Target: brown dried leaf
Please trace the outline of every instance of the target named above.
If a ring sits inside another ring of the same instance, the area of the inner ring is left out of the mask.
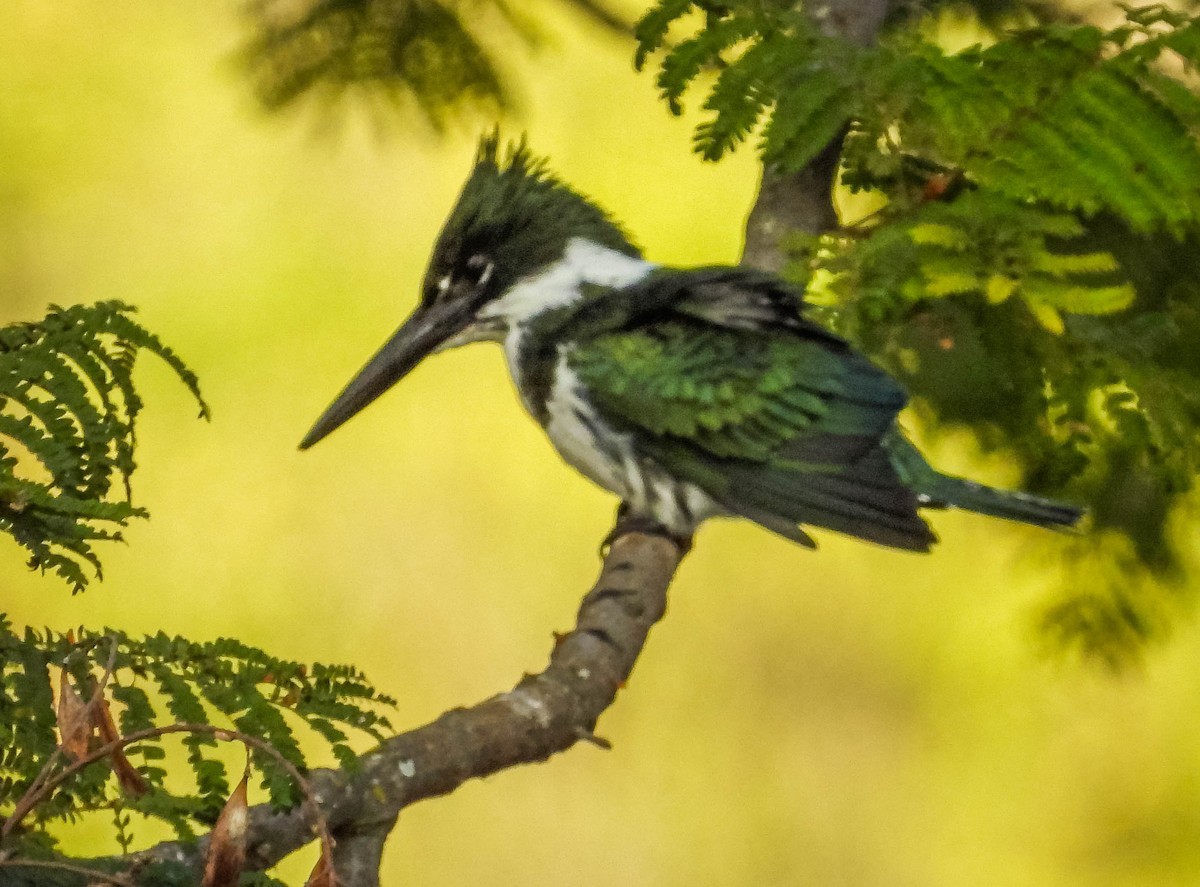
[[[109,762],[123,791],[127,794],[135,797],[143,795],[150,789],[146,779],[129,761],[122,748],[117,747],[109,756]],[[107,698],[101,695],[92,711],[92,721],[104,744],[116,741],[120,736],[112,717]]]
[[[110,764],[124,793],[134,797],[139,797],[147,793],[150,788],[148,781],[132,764],[125,755],[122,749],[118,748],[110,756]]]
[[[305,884],[305,887],[338,887],[338,882],[330,855],[330,847],[322,842],[322,850],[318,860]]]
[[[57,725],[59,730],[61,746],[68,756],[75,760],[85,757],[89,750],[89,746],[93,731],[88,715],[87,706],[74,687],[66,670],[62,670],[60,677],[57,713]]]
[[[211,833],[205,864],[202,887],[236,887],[245,862],[248,818],[247,788],[249,772],[248,766],[241,780],[230,796],[223,808]]]

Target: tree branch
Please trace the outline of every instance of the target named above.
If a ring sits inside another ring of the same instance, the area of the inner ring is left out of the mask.
[[[675,543],[663,537],[633,532],[617,537],[608,552],[599,579],[582,601],[575,629],[557,638],[546,670],[522,678],[514,688],[469,708],[450,710],[431,723],[390,739],[362,757],[356,771],[320,770],[308,775],[313,799],[335,840],[335,867],[345,887],[374,887],[384,837],[400,811],[418,801],[447,794],[469,779],[484,776],[521,764],[543,761],[581,741],[592,741],[595,724],[627,680],[652,628],[665,612],[667,589],[683,553]],[[313,839],[315,819],[312,809],[300,808],[280,813],[262,804],[249,811],[247,868],[264,871]],[[201,874],[208,840],[195,843],[166,842],[123,860],[135,872],[154,862],[182,864]],[[375,866],[376,874],[367,874],[368,862]]]
[[[0,869],[7,869],[14,873],[8,876],[0,875],[0,883],[10,884],[41,883],[38,879],[27,877],[18,882],[16,872],[23,869],[35,871],[39,870],[51,873],[45,880],[56,884],[62,883],[61,879],[52,876],[64,873],[75,876],[80,884],[93,885],[111,884],[115,887],[132,887],[133,883],[129,877],[123,874],[115,874],[91,868],[80,866],[57,860],[34,860],[22,859],[10,860],[0,859]]]
[[[764,168],[757,199],[748,217],[742,263],[773,272],[780,272],[787,263],[787,252],[783,245],[784,236],[794,232],[818,234],[835,229],[839,223],[833,201],[843,134],[838,135],[802,170],[790,173],[770,167]],[[808,6],[809,14],[824,34],[865,46],[874,44],[884,21],[901,0],[824,0]]]
[[[339,887],[380,887],[380,869],[384,845],[396,822],[396,816],[358,831],[346,831],[341,834],[334,848],[333,865]]]
[[[747,220],[742,264],[777,273],[782,271],[787,262],[787,253],[782,241],[789,233],[800,232],[816,235],[836,228],[839,223],[832,196],[837,175],[842,139],[841,135],[831,141],[809,165],[794,174],[768,168],[763,170],[758,196]]]

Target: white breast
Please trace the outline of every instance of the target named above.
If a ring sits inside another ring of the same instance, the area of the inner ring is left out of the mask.
[[[585,395],[584,386],[567,361],[569,345],[560,345],[546,406],[546,430],[557,451],[570,464],[601,487],[618,495],[635,513],[651,517],[680,536],[690,535],[697,522],[722,510],[704,491],[689,483],[677,481],[650,460],[639,455],[633,437],[607,423]],[[521,280],[480,312],[483,319],[503,321],[508,331],[504,341],[506,356],[514,379],[518,378],[521,337],[530,320],[542,312],[570,305],[582,297],[584,283],[614,288],[635,284],[655,269],[656,265],[583,239],[571,240],[562,259],[537,274]],[[536,405],[525,404],[532,412]]]
[[[546,430],[554,446],[566,461],[600,486],[618,495],[637,514],[650,516],[681,537],[690,535],[699,521],[722,511],[707,493],[692,484],[673,478],[652,461],[641,456],[631,435],[613,428],[596,410],[585,396],[581,382],[567,362],[567,352],[561,349],[548,400]]]
[[[560,354],[546,406],[547,412],[546,431],[557,450],[568,462],[600,486],[624,497],[630,494],[628,480],[629,468],[634,462],[634,453],[629,435],[616,431],[607,424],[582,394],[582,384],[567,363],[565,354]]]

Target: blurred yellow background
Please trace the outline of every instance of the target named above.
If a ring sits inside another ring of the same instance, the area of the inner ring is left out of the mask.
[[[295,446],[314,418],[412,307],[429,248],[467,170],[480,122],[467,122],[443,141],[408,120],[379,133],[368,116],[350,109],[343,127],[323,130],[309,113],[265,119],[232,60],[242,35],[232,4],[7,0],[0,9],[0,321],[40,317],[46,305],[123,298],[198,371],[215,419],[200,423],[184,390],[149,359],[139,371],[146,399],[134,496],[153,516],[128,530],[129,545],[106,549],[107,580],[76,599],[54,579],[28,574],[14,545],[0,544],[0,608],[22,625],[90,625],[209,638],[231,634],[289,659],[355,662],[401,703],[393,722],[404,728],[501,690],[544,663],[553,630],[566,628],[598,568],[597,550],[616,503],[561,464],[514,397],[498,350],[482,345],[436,358],[334,437],[304,455]],[[943,543],[931,557],[894,553],[824,534],[815,555],[749,525],[717,521],[703,528],[673,587],[672,603],[627,688],[598,728],[615,750],[581,747],[544,765],[507,772],[405,812],[387,849],[385,884],[441,885],[884,885],[888,887],[1184,885],[1200,882],[1200,629],[1190,622],[1137,673],[1118,677],[1046,659],[1029,626],[1057,541],[973,516],[934,515]],[[735,260],[757,173],[749,151],[713,167],[688,153],[693,117],[671,120],[657,101],[652,76],[631,71],[631,44],[591,30],[584,20],[539,3],[551,39],[537,52],[510,55],[525,101],[507,131],[524,130],[564,177],[622,218],[654,260],[682,265]],[[976,460],[960,439],[934,449],[938,465],[1004,483],[1012,471]],[[312,861],[311,852],[281,870],[298,884]],[[105,849],[79,838],[79,854]]]

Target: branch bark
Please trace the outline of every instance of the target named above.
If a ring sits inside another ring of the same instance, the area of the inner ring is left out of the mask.
[[[833,199],[843,134],[839,134],[802,170],[792,173],[769,167],[764,168],[756,201],[748,217],[742,263],[777,273],[787,264],[787,252],[783,246],[783,239],[788,233],[799,232],[815,235],[835,229],[839,223]],[[827,36],[848,40],[861,46],[869,46],[876,42],[880,29],[890,13],[903,0],[825,0],[806,5],[812,19]]]
[[[388,820],[374,824],[360,831],[347,831],[340,836],[333,853],[333,868],[337,875],[338,883],[346,887],[380,887],[380,871],[383,851],[387,839],[398,820],[394,817]]]
[[[836,182],[841,146],[841,135],[822,150],[804,170],[792,173],[764,167],[757,198],[747,220],[742,264],[777,273],[783,270],[788,258],[783,242],[786,235],[797,232],[815,235],[832,230],[838,226],[838,218],[833,200],[833,189]]]
[[[427,725],[389,739],[363,757],[356,772],[320,770],[308,775],[315,805],[336,840],[334,860],[341,887],[376,887],[383,841],[400,811],[418,801],[447,794],[466,781],[525,763],[540,762],[582,740],[590,742],[597,721],[627,680],[652,628],[665,614],[667,589],[684,552],[665,537],[632,532],[614,539],[598,580],[582,601],[575,629],[557,638],[548,666],[542,673],[524,676],[514,688],[469,708],[451,710]],[[313,839],[317,816],[302,807],[281,814],[262,804],[249,811],[247,868],[264,871]],[[154,863],[184,865],[200,877],[208,839],[192,844],[166,842],[125,860],[135,873]]]

